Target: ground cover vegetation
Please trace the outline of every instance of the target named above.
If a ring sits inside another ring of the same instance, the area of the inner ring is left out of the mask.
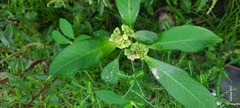
[[[27,107],[86,108],[84,107],[99,108],[149,108],[194,108],[233,108],[240,105],[240,103],[230,101],[224,98],[225,93],[221,92],[221,85],[223,77],[229,77],[224,68],[239,64],[240,45],[239,36],[239,26],[240,0],[197,0],[197,2],[192,2],[188,0],[73,0],[1,0],[0,7],[0,41],[0,107]]]

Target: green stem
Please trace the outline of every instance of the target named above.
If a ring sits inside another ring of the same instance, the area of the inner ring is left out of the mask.
[[[131,61],[132,69],[135,74],[135,70],[133,61]]]
[[[101,108],[98,98],[96,98],[98,106],[98,108]]]
[[[87,74],[87,75],[94,85],[98,88],[97,84],[95,82],[91,77],[85,69],[84,73]]]
[[[124,95],[123,98],[129,93],[134,84],[132,84],[128,90]]]
[[[84,100],[85,102],[87,98],[88,99],[90,95],[90,94],[85,98],[84,97],[83,102],[82,100],[80,104],[82,107]]]
[[[153,105],[145,99],[139,94],[135,91],[131,89],[131,91],[135,93],[137,95],[147,103],[152,107],[155,108],[155,106]]]
[[[69,107],[73,107],[73,105],[63,96],[61,96],[64,101],[65,103],[66,101],[66,105]]]

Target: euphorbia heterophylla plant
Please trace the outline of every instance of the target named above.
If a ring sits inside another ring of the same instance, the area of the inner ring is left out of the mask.
[[[185,25],[171,28],[170,29],[159,34],[146,30],[134,31],[132,28],[134,25],[140,6],[140,0],[116,0],[117,6],[122,18],[124,24],[120,28],[116,28],[111,35],[111,37],[85,38],[78,41],[70,42],[64,39],[63,43],[73,43],[62,50],[53,60],[49,69],[49,75],[69,76],[87,69],[95,65],[115,49],[118,48],[122,50],[127,58],[133,62],[137,59],[143,60],[147,63],[152,74],[159,83],[165,88],[168,93],[187,108],[216,108],[216,104],[214,99],[210,92],[202,85],[183,70],[179,68],[148,56],[149,50],[169,51],[178,50],[185,52],[197,52],[204,48],[206,45],[218,43],[223,40],[217,36],[212,32],[202,27]],[[123,73],[119,67],[119,56],[103,68],[101,75],[102,80],[108,84],[116,84],[120,79],[119,74]],[[94,92],[100,99],[109,104],[117,104],[131,108],[133,106],[138,106],[132,101],[125,99],[112,91],[106,90],[99,90]],[[134,76],[139,77],[145,72],[140,71]],[[63,30],[64,35],[67,35],[65,29]],[[147,102],[152,107],[156,107],[150,103]],[[61,34],[56,32],[52,34]],[[71,39],[75,39],[72,35]],[[80,36],[76,38],[82,38]]]

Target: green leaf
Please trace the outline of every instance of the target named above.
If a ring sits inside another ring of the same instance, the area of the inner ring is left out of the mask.
[[[10,85],[15,85],[17,89],[22,90],[27,90],[28,88],[25,82],[22,78],[18,78],[20,77],[14,75],[10,73],[6,73],[8,79],[9,79],[8,83],[12,84]]]
[[[25,14],[25,18],[29,20],[32,20],[36,18],[38,14],[39,13],[32,11],[34,12],[26,12]]]
[[[106,37],[110,37],[111,33],[107,31],[103,30],[100,30],[93,32],[94,37],[102,37],[100,36]]]
[[[104,67],[101,73],[101,77],[104,82],[111,85],[117,84],[120,78],[117,74],[119,72],[120,72],[119,66],[119,62],[118,59],[116,59],[114,60],[108,64],[108,65]]]
[[[95,65],[96,64],[105,57],[116,48],[116,44],[109,41],[109,38],[92,38],[90,39],[84,40],[73,44],[67,47],[60,52],[54,59],[50,65],[49,71],[49,75],[71,75],[75,73],[79,70],[82,70],[87,69]]]
[[[121,17],[123,20],[125,24],[126,24],[132,28],[135,22],[139,12],[140,6],[140,4],[141,0],[116,0],[117,7],[121,16]]]
[[[2,36],[1,41],[5,46],[7,46],[11,43],[4,37],[3,38]]]
[[[55,29],[52,33],[52,35],[55,41],[59,44],[68,44],[72,42],[70,41],[58,31],[56,30]]]
[[[104,6],[105,8],[103,1],[100,1],[98,7],[98,11],[100,15],[101,17],[104,11]]]
[[[70,23],[65,19],[60,18],[60,28],[64,35],[65,35],[70,38],[74,39],[74,35],[72,27]]]
[[[78,42],[84,40],[91,38],[92,37],[84,34],[81,35],[74,39],[74,42]]]
[[[188,73],[181,69],[171,65],[149,57],[148,56],[143,59],[147,62],[147,63],[157,81],[166,89],[168,93],[178,101],[184,105],[188,108],[216,108],[216,104],[213,97],[209,91],[202,85],[190,76]]]
[[[142,31],[138,31],[134,34],[136,34],[133,38],[140,42],[144,44],[150,45],[157,42],[159,39],[157,34],[153,32],[144,30],[140,30]]]
[[[222,41],[222,39],[212,32],[202,27],[185,25],[183,26],[174,27],[166,31],[165,31],[159,35],[159,41],[156,43],[150,46],[148,46],[152,49],[163,51],[170,50],[178,50],[186,52],[197,52],[204,48],[206,45],[213,44],[217,43]]]
[[[125,104],[129,102],[129,101],[123,98],[114,92],[113,91],[105,90],[100,90],[98,91],[94,91],[97,97],[98,97],[105,102],[109,104]]]
[[[181,8],[182,8],[187,12],[189,13],[191,10],[191,1],[189,0],[181,0]]]
[[[4,34],[2,30],[0,30],[0,40],[3,36],[4,38]]]
[[[6,38],[7,40],[10,44],[14,43],[13,36],[13,27],[11,23],[9,23],[6,27],[4,31],[5,40]]]
[[[203,8],[206,4],[208,0],[198,0],[197,3],[197,12],[202,9],[202,6]]]

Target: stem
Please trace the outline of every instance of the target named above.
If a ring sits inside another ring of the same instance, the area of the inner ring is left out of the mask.
[[[98,86],[97,85],[91,77],[85,69],[84,73],[87,74],[87,75],[94,85],[98,88]]]
[[[129,93],[134,84],[132,84],[128,90],[124,95],[123,98]]]
[[[135,70],[133,61],[131,61],[132,69],[135,74]]]
[[[137,95],[147,103],[152,107],[155,108],[155,106],[154,106],[149,102],[145,99],[139,94],[135,91],[131,89],[131,91],[135,93]]]
[[[167,59],[167,63],[170,63],[170,57],[171,51],[168,51]]]
[[[66,101],[66,105],[70,107],[74,107],[73,106],[67,99],[66,100],[64,96],[61,96],[64,101],[65,103]]]
[[[82,107],[83,102],[87,99],[89,99],[87,98],[91,95],[90,94],[85,98],[83,100],[80,104]]]
[[[98,98],[96,98],[98,106],[98,108],[101,108]]]

